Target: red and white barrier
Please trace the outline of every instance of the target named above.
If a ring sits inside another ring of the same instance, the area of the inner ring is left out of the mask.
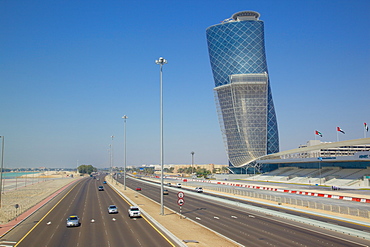
[[[362,198],[351,197],[336,195],[327,194],[321,193],[317,193],[300,191],[281,189],[269,187],[266,187],[250,185],[233,183],[217,181],[213,181],[209,180],[206,181],[202,180],[198,180],[192,179],[193,181],[211,183],[238,187],[242,187],[256,189],[266,190],[280,192],[286,193],[290,193],[304,195],[322,197],[336,199],[351,201],[355,201],[359,202],[370,203],[370,199]]]

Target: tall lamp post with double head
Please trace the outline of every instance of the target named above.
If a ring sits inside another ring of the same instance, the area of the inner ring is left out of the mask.
[[[126,190],[126,120],[129,118],[125,115],[121,118],[124,119],[124,190]]]
[[[164,148],[163,141],[163,92],[162,73],[162,68],[164,64],[167,64],[167,60],[162,57],[159,58],[159,59],[154,62],[159,65],[160,65],[160,145],[161,173],[161,210],[160,214],[164,216],[164,200],[163,193],[164,189],[163,178],[164,160],[163,162],[164,156],[164,151],[163,146]]]

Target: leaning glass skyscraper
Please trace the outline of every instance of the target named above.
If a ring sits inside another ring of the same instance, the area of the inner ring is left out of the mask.
[[[253,11],[243,11],[235,14],[221,23],[207,28],[206,33],[211,66],[215,83],[214,91],[221,129],[224,139],[230,164],[235,167],[243,167],[252,163],[259,157],[279,151],[279,144],[277,122],[270,86],[269,76],[266,61],[264,38],[264,22],[259,20],[260,14]]]

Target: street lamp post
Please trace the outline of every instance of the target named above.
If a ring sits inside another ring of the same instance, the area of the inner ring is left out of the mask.
[[[111,175],[112,171],[112,167],[111,169],[112,165],[112,155],[111,154],[112,144],[109,144],[108,155],[109,153],[109,174]]]
[[[110,161],[111,165],[110,163],[111,168],[110,171],[111,169],[110,173],[112,174],[110,174],[112,177],[113,178],[112,172],[113,174],[114,159],[113,151],[114,149],[113,140],[114,142],[114,137],[112,134],[111,139],[112,137],[112,142],[110,146],[111,146],[110,158],[111,162]]]
[[[319,163],[319,185],[321,186],[322,175],[321,172],[321,165],[322,157],[318,157]]]
[[[3,180],[2,182],[3,178],[2,180],[3,174],[3,169],[4,153],[4,136],[0,136],[1,139],[2,137],[2,146],[1,159],[1,163],[0,180],[0,209],[2,206],[2,198],[1,196],[3,192],[2,190]]]
[[[192,151],[191,153],[192,157],[192,161],[191,172],[191,178],[193,178],[193,173],[194,173],[193,169],[194,161],[194,152]]]
[[[121,118],[124,119],[124,190],[126,190],[126,121],[128,117],[125,115]]]
[[[159,65],[160,65],[160,137],[160,146],[161,172],[161,210],[160,214],[164,216],[164,200],[163,193],[164,189],[163,178],[164,160],[163,162],[164,157],[164,153],[163,146],[164,148],[163,141],[163,92],[162,73],[162,68],[164,64],[167,64],[167,60],[162,57],[159,58],[159,59],[154,62]]]

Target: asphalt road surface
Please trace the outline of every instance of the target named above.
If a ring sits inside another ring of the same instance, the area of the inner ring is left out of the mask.
[[[187,217],[243,245],[248,246],[351,246],[365,246],[369,245],[365,241],[344,235],[307,226],[303,224],[299,224],[281,219],[274,219],[270,216],[246,209],[236,208],[209,200],[200,198],[194,196],[195,191],[189,191],[182,189],[186,194],[184,198],[185,203],[182,209],[182,214]],[[142,191],[140,192],[156,201],[160,201],[160,187],[149,183],[144,183],[137,179],[128,178],[126,181],[127,186],[133,189],[141,187]],[[169,190],[169,195],[164,195],[164,205],[178,212],[180,209],[177,203],[177,194],[178,190],[172,190],[170,186],[165,188]],[[123,177],[119,181],[123,182]]]
[[[290,214],[308,218],[326,222],[342,226],[351,228],[370,233],[370,228],[365,226],[354,224],[349,222],[341,221],[334,219],[326,218],[312,214],[305,214],[303,213],[281,208],[278,208],[261,204],[257,202],[249,202],[247,204],[261,207],[272,210],[288,213]],[[277,192],[261,190],[257,190],[257,193],[262,194],[266,194],[290,197],[295,199],[305,197],[305,200],[315,200],[322,203],[330,204],[334,205],[343,204],[344,206],[346,202],[348,207],[356,208],[360,208],[358,205],[360,204],[362,210],[368,210],[369,206],[367,203],[356,202],[346,201],[342,201],[334,199],[317,197],[306,196],[294,194],[289,194],[285,195],[281,193]],[[188,182],[188,185],[193,186],[197,186],[202,187],[207,195],[207,188],[215,187],[221,187],[226,185],[207,184],[195,182]],[[223,196],[222,194],[216,195],[212,195],[221,198],[226,198],[230,200],[243,203],[244,201],[237,199],[232,198]],[[253,191],[253,189],[245,188],[233,188],[236,190],[240,190]],[[182,189],[185,191],[193,192],[192,190],[186,189]],[[179,180],[173,180],[176,182]],[[230,187],[229,185],[225,187]]]
[[[130,218],[128,215],[129,204],[115,192],[106,184],[103,184],[103,176],[99,180],[91,178],[84,179],[79,182],[57,202],[53,208],[43,214],[38,213],[37,219],[30,220],[26,223],[31,230],[24,234],[16,231],[18,227],[6,235],[6,239],[1,240],[17,243],[12,246],[26,247],[33,246],[48,246],[52,247],[63,246],[74,246],[78,247],[93,246],[107,246],[111,247],[132,246],[173,246],[164,236],[146,221],[145,217],[141,218]],[[66,218],[71,215],[78,215],[82,224],[78,227],[66,227]],[[117,206],[119,211],[118,214],[108,214],[108,206],[113,204]],[[104,185],[104,191],[97,191],[100,185]]]

